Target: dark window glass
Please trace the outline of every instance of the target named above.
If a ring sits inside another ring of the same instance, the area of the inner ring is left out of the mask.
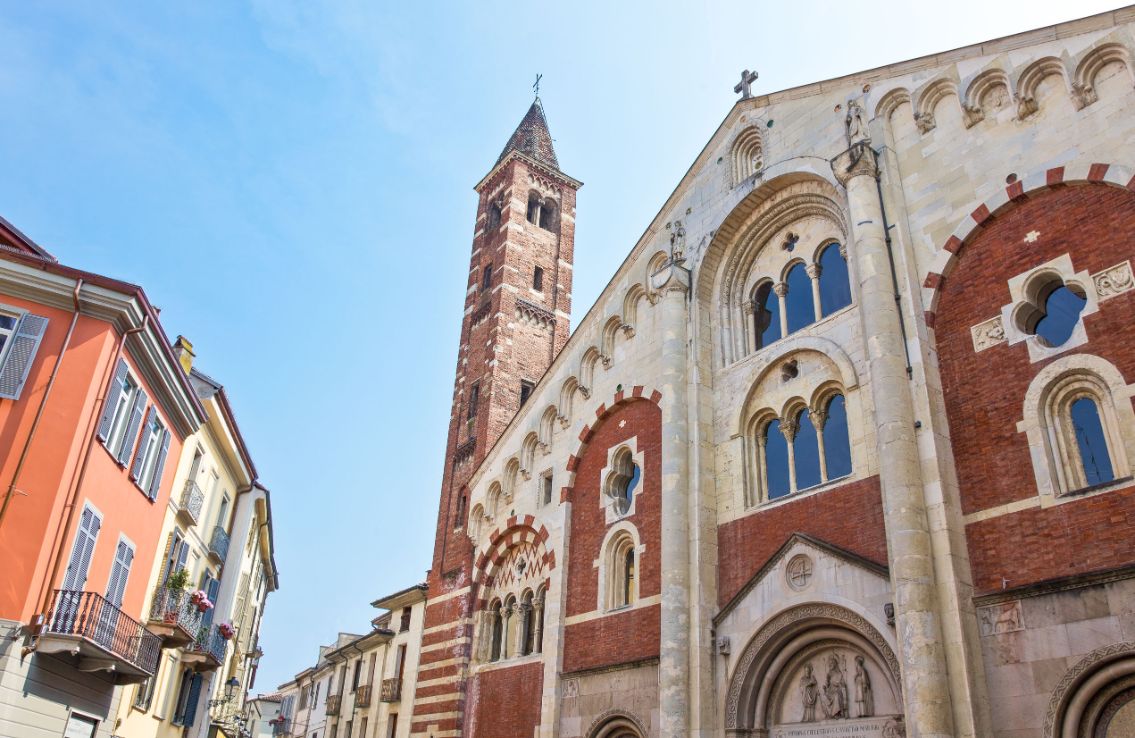
[[[780,429],[780,419],[774,419],[765,428],[764,448],[768,498],[772,500],[788,494],[790,490],[790,485],[787,442]]]
[[[798,263],[789,270],[786,280],[787,287],[786,306],[788,333],[790,334],[813,323],[815,318],[814,303],[812,294],[811,281],[807,274],[803,263]]]
[[[541,292],[543,288],[543,269],[540,267],[535,267],[533,274],[533,288]]]
[[[839,244],[833,243],[826,247],[821,254],[819,262],[820,270],[819,280],[821,303],[821,314],[825,316],[833,313],[851,304],[851,296],[848,269],[847,265],[839,250]]]
[[[633,464],[631,474],[622,493],[622,497],[624,501],[624,510],[628,509],[639,484],[641,476],[641,472],[638,464]]]
[[[488,229],[493,229],[499,226],[502,212],[500,207],[498,205],[494,204],[489,207],[488,224]]]
[[[828,402],[823,433],[824,445],[828,478],[833,479],[849,475],[852,471],[847,415],[845,398],[841,395],[835,395]]]
[[[553,484],[553,479],[551,473],[542,478],[543,494],[543,504],[550,504],[552,496]]]
[[[634,550],[632,546],[625,552],[624,567],[624,587],[622,604],[628,605],[633,603],[633,587],[635,575],[635,569]]]
[[[811,421],[810,413],[806,410],[801,410],[797,416],[797,430],[793,444],[796,475],[796,486],[799,491],[821,484],[818,443],[816,430]]]
[[[1032,332],[1040,337],[1049,347],[1060,346],[1069,339],[1079,319],[1080,314],[1086,303],[1086,299],[1078,295],[1062,283],[1051,291],[1045,302],[1045,314],[1040,318]]]
[[[520,397],[520,405],[523,406],[530,397],[534,389],[534,384],[530,382],[521,380]]]
[[[781,338],[779,299],[773,291],[772,283],[766,282],[756,289],[754,303],[754,314],[756,341],[755,349],[760,349]]]
[[[492,285],[492,266],[491,264],[484,267],[482,283],[482,290],[488,290]]]
[[[467,420],[471,420],[475,418],[477,412],[477,408],[479,400],[479,384],[473,384],[471,388],[467,408]]]
[[[530,196],[527,211],[527,220],[534,225],[539,225],[541,203],[535,194]]]
[[[1107,447],[1097,404],[1091,398],[1083,397],[1072,403],[1070,412],[1086,480],[1089,486],[1110,482],[1115,478]]]

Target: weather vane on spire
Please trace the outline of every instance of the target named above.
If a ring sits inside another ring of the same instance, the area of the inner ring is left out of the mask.
[[[542,78],[542,74],[537,74],[535,82],[533,86],[536,98],[539,98],[539,90],[540,82]]]

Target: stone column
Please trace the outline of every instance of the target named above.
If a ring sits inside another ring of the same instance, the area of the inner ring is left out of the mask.
[[[846,188],[852,233],[852,249],[859,289],[859,310],[866,344],[872,394],[875,405],[876,443],[892,581],[894,589],[897,642],[900,657],[908,738],[944,738],[954,736],[949,686],[940,622],[936,604],[936,582],[929,527],[915,437],[913,401],[906,366],[903,336],[889,257],[882,208],[877,187],[878,165],[868,141],[858,141],[831,163],[836,176]]]
[[[788,471],[789,479],[789,495],[794,494],[797,490],[794,439],[798,429],[796,421],[794,417],[781,418],[779,429],[786,441]]]
[[[787,291],[787,284],[784,282],[776,282],[773,287],[773,291],[778,300],[780,328],[781,329],[780,336],[782,338],[788,336],[788,323],[786,299]]]
[[[814,319],[818,322],[823,317],[820,284],[821,268],[819,264],[807,264],[804,269],[810,280],[812,290],[814,309]]]
[[[542,653],[542,643],[545,597],[542,592],[534,601],[534,611],[535,615],[533,646],[533,651],[537,653]]]
[[[684,268],[682,259],[671,259],[667,266],[652,276],[652,287],[662,293],[661,306],[662,342],[659,354],[662,367],[660,388],[662,417],[662,490],[661,553],[662,582],[660,663],[659,668],[660,738],[684,738],[689,735],[690,700],[688,691],[690,660],[689,616],[690,598],[689,567],[689,451],[687,381],[689,271]]]

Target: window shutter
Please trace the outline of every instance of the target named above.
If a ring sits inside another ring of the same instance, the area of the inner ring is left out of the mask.
[[[211,629],[214,620],[215,612],[220,585],[220,581],[209,576],[208,580],[203,589],[205,589],[209,600],[214,604],[214,608],[209,609],[202,617],[202,625],[207,630]]]
[[[186,727],[191,727],[194,723],[196,713],[201,691],[202,676],[199,674],[194,674],[191,680],[183,724]]]
[[[101,526],[101,521],[95,512],[89,507],[84,507],[76,535],[71,557],[64,579],[63,590],[75,591],[82,590],[85,584],[98,533]]]
[[[139,386],[135,396],[129,420],[123,438],[123,443],[118,455],[118,461],[123,465],[127,464],[138,440],[138,434],[146,409],[147,395]],[[141,460],[145,454],[138,454],[131,472],[131,478],[137,480],[141,467]],[[146,448],[143,443],[142,449]]]
[[[104,406],[97,433],[98,438],[105,443],[109,437],[118,401],[122,393],[124,382],[128,372],[128,367],[124,359],[119,359],[115,369],[114,376]]]
[[[176,529],[167,537],[167,544],[165,551],[163,570],[161,581],[164,584],[173,572],[174,556],[179,534]]]
[[[177,562],[175,570],[185,568],[190,546],[186,540],[182,539],[180,545],[180,550],[177,556]]]
[[[106,599],[116,607],[121,607],[134,555],[133,549],[124,541],[119,540],[116,555],[106,593]]]
[[[0,369],[0,398],[18,399],[49,321],[44,317],[26,313],[21,319],[12,338],[12,343]]]
[[[156,499],[161,485],[163,468],[166,460],[169,448],[171,434],[168,429],[163,432],[157,458],[155,462],[155,469],[148,493],[151,500]]]

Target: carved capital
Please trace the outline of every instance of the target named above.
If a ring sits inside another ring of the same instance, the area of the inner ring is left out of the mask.
[[[842,241],[839,245],[839,251],[842,258],[847,262],[848,256],[848,251],[847,244]]]
[[[819,279],[822,270],[820,264],[806,264],[805,270],[810,279],[815,280]]]
[[[1028,96],[1018,96],[1018,103],[1017,117],[1022,120],[1030,116],[1039,110],[1039,106],[1034,97]]]
[[[984,120],[985,114],[984,110],[978,105],[963,105],[963,121],[966,128],[970,128]]]
[[[782,419],[780,423],[779,429],[789,443],[793,441],[798,429],[796,418],[790,418],[788,419]]]
[[[776,295],[780,298],[786,297],[787,293],[787,284],[784,282],[778,282],[773,285],[773,290]]]
[[[846,187],[852,178],[864,175],[875,177],[878,173],[878,169],[874,154],[867,141],[855,144],[832,161],[833,172],[840,183]]]
[[[936,127],[936,121],[933,113],[927,112],[923,113],[914,113],[914,119],[920,133],[924,134],[928,133]]]
[[[1072,96],[1074,105],[1078,111],[1092,104],[1098,100],[1098,96],[1094,88],[1091,84],[1081,82],[1077,82],[1072,84]]]
[[[635,330],[634,326],[628,323],[624,323],[619,326],[627,338],[633,338],[635,334]]]
[[[811,422],[817,433],[822,433],[824,427],[826,423],[826,409],[809,409],[809,415]]]

